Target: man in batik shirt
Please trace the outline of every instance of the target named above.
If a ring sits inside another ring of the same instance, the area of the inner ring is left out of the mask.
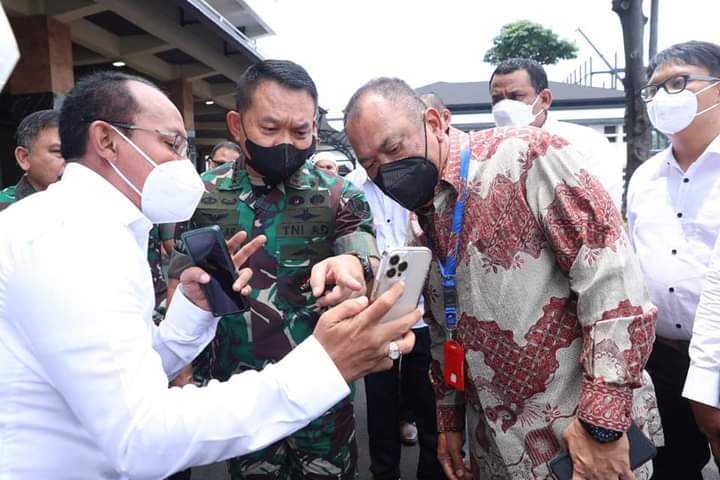
[[[569,449],[577,479],[631,478],[626,431],[633,421],[653,440],[660,441],[660,426],[652,384],[643,368],[653,345],[655,309],[649,301],[619,213],[597,180],[580,167],[577,152],[563,139],[533,127],[493,129],[470,134],[454,131],[449,135],[443,130],[440,114],[433,108],[425,108],[402,80],[382,78],[371,81],[355,93],[345,110],[345,130],[358,158],[378,186],[399,203],[417,212],[422,231],[431,234],[435,257],[427,285],[426,306],[432,313],[431,333],[436,346],[431,374],[437,390],[439,439],[438,454],[449,478],[504,479],[549,479],[549,461]],[[464,223],[457,245],[457,329],[450,330],[445,325],[444,297],[437,261],[445,263],[456,236],[449,234],[458,193],[464,188],[460,179],[461,149],[469,148],[468,191]],[[443,343],[450,338],[460,344],[459,365],[464,364],[464,391],[448,388],[443,378]],[[463,431],[467,420],[471,472],[462,461]],[[636,478],[648,478],[652,468],[649,462],[635,471]],[[426,234],[417,241],[429,246]]]

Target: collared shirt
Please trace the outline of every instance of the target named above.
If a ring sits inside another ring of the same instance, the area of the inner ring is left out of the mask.
[[[690,340],[695,314],[707,269],[720,227],[720,137],[719,135],[684,173],[678,165],[670,147],[645,162],[636,170],[629,184],[627,202],[627,215],[631,239],[633,243],[643,271],[646,284],[653,302],[658,307],[657,326],[657,335],[669,339]]]
[[[312,333],[320,313],[308,282],[311,270],[316,263],[334,255],[353,253],[378,257],[373,231],[371,210],[363,194],[354,185],[340,177],[325,174],[307,162],[283,183],[271,187],[248,175],[242,156],[235,162],[231,176],[220,175],[205,182],[207,190],[191,219],[178,225],[176,234],[210,225],[218,225],[227,239],[242,229],[252,238],[262,235],[267,237],[267,243],[248,259],[247,267],[253,270],[251,282],[252,292],[248,298],[250,310],[241,314],[222,317],[215,340],[192,365],[197,382],[226,378],[234,372],[249,369],[260,369],[282,358]],[[179,236],[168,274],[175,279],[188,264],[181,236]]]
[[[385,195],[369,177],[365,169],[358,162],[356,168],[345,177],[363,191],[372,211],[375,232],[378,251],[383,252],[392,248],[406,246],[407,240],[410,212],[392,199]],[[422,317],[412,328],[419,328],[428,326]],[[422,306],[422,297],[419,302]]]
[[[431,266],[425,304],[432,312],[433,361],[430,374],[436,389],[438,429],[461,431],[470,420],[473,478],[548,478],[548,463],[565,448],[560,434],[576,416],[596,426],[625,431],[633,418],[649,437],[657,440],[661,429],[651,380],[643,368],[653,344],[655,310],[643,287],[642,276],[618,212],[604,188],[584,167],[581,155],[564,139],[534,127],[493,129],[469,134],[458,132],[450,135],[449,152],[433,201],[433,210],[418,215],[423,231],[432,233],[438,258],[443,262],[452,239],[450,232],[457,195],[460,190],[460,154],[462,145],[470,141],[471,153],[463,229],[460,236],[456,277],[458,317],[457,329],[449,330],[444,323],[443,289],[437,262]],[[453,337],[465,351],[465,392],[449,389],[443,380],[443,342]]]
[[[32,194],[36,193],[36,191],[27,178],[27,175],[23,175],[16,185],[3,189],[0,193],[0,212],[12,204]]]
[[[146,251],[151,224],[131,202],[95,172],[77,163],[68,164],[62,180],[0,214],[0,429],[0,479],[158,479],[189,466],[210,463],[264,447],[302,427],[349,393],[349,388],[321,346],[312,338],[300,345],[287,360],[261,372],[237,375],[224,384],[215,383],[206,388],[167,389],[167,383],[213,338],[218,320],[189,302],[178,290],[164,322],[157,328],[151,320],[154,298]]]
[[[623,167],[620,156],[614,153],[610,143],[604,135],[589,127],[556,120],[549,114],[542,128],[569,141],[585,158],[580,161],[581,166],[588,169],[591,174],[595,175],[612,199],[619,211],[622,205],[623,181]]]
[[[720,409],[720,241],[716,241],[715,247],[703,286],[695,317],[689,352],[691,361],[683,392],[684,397],[715,407]]]

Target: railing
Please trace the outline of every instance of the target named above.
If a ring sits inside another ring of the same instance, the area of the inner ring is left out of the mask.
[[[250,38],[230,22],[218,11],[204,0],[185,0],[208,18],[211,19],[229,35],[247,47],[257,51],[257,48],[255,40]]]

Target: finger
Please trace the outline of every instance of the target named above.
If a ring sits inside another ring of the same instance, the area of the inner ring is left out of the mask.
[[[404,336],[403,336],[398,340],[394,340],[400,350],[401,354],[405,355],[411,352],[414,346],[415,342],[415,336],[411,329],[410,331],[406,332]]]
[[[342,272],[335,281],[337,285],[340,285],[344,287],[354,291],[358,291],[362,289],[363,284],[347,272]]]
[[[398,318],[378,326],[379,334],[384,338],[395,339],[404,336],[417,322],[421,317],[421,311],[417,309],[399,318]]]
[[[190,267],[182,272],[180,279],[181,283],[185,284],[192,283],[207,284],[210,280],[210,276],[205,271],[198,267]]]
[[[226,242],[228,250],[233,255],[242,245],[246,241],[248,234],[244,231],[239,231],[234,235]]]
[[[362,296],[354,299],[347,300],[332,308],[323,314],[320,318],[319,322],[332,324],[355,317],[367,307],[368,303],[367,297]]]
[[[450,448],[450,454],[451,458],[455,475],[458,478],[464,478],[467,468],[463,460],[462,455],[459,449]]]
[[[352,291],[348,291],[348,290],[342,287],[336,285],[331,291],[331,292],[325,295],[318,299],[317,304],[322,307],[332,306],[337,304],[341,301],[348,298],[352,295]]]
[[[247,286],[253,274],[252,270],[248,268],[240,270],[238,277],[233,285],[233,290],[240,292]]]
[[[388,357],[384,357],[371,369],[371,373],[385,371],[389,370],[393,368],[394,364],[393,360]]]
[[[404,290],[404,282],[398,282],[389,289],[374,301],[359,317],[363,322],[365,327],[370,325],[378,322],[392,307],[402,294]]]
[[[630,470],[629,465],[625,464],[623,471],[619,476],[619,480],[635,480],[635,476],[633,472]]]
[[[448,480],[457,480],[452,464],[452,462],[449,456],[438,456],[439,461]]]
[[[251,240],[232,256],[233,264],[238,268],[245,264],[248,258],[252,255],[265,244],[267,239],[265,235],[259,235]]]
[[[313,296],[320,297],[324,293],[325,289],[326,273],[327,273],[328,263],[326,260],[315,265],[312,269],[310,279],[310,285],[312,289]]]

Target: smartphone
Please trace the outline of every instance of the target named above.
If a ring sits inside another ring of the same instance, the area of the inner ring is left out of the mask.
[[[181,237],[187,253],[194,265],[199,267],[210,275],[210,282],[201,285],[209,303],[214,316],[221,316],[245,312],[249,309],[249,304],[242,294],[233,290],[232,285],[238,277],[221,230],[217,225],[184,232]]]
[[[431,251],[424,247],[398,247],[384,252],[374,282],[371,300],[375,300],[396,283],[403,281],[405,285],[404,293],[380,321],[386,322],[394,320],[413,311],[417,308],[422,292],[432,259]]]
[[[653,443],[644,435],[634,422],[626,433],[629,443],[629,463],[632,470],[636,469],[657,455],[657,450]],[[554,476],[558,480],[571,480],[573,473],[573,468],[571,459],[568,454],[564,454],[550,461],[550,469]]]

